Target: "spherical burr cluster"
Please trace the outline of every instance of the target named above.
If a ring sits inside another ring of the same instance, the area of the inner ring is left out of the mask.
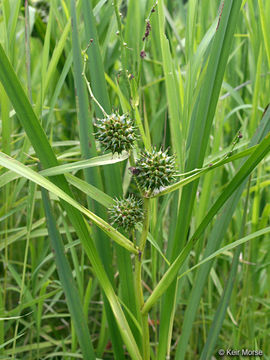
[[[134,122],[130,118],[128,114],[121,115],[117,113],[115,113],[108,116],[103,119],[99,119],[96,124],[97,130],[95,134],[96,139],[105,147],[105,150],[110,150],[113,154],[116,153],[120,154],[123,150],[128,151],[133,147],[136,136]]]
[[[122,228],[127,231],[134,229],[136,224],[142,221],[144,216],[142,205],[142,200],[136,198],[132,195],[131,195],[125,199],[115,199],[113,205],[109,209],[109,217],[112,225],[114,225],[119,228]]]
[[[164,151],[160,150],[152,149],[152,151],[143,151],[140,156],[136,163],[136,177],[139,184],[142,188],[150,193],[168,185],[174,181],[176,173],[175,161],[175,157],[167,154],[168,150]]]

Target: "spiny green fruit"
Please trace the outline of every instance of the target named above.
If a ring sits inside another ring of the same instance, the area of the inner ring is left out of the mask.
[[[135,198],[132,194],[128,198],[124,199],[114,199],[114,204],[108,209],[109,213],[109,217],[112,225],[123,228],[128,231],[134,228],[136,224],[142,221],[144,216],[142,205],[142,200]]]
[[[141,152],[140,156],[136,163],[136,172],[133,172],[137,179],[140,186],[147,191],[151,193],[155,190],[159,190],[161,187],[165,187],[171,183],[175,180],[176,171],[175,164],[175,156],[171,156],[167,154],[167,150],[163,152],[161,149],[158,152],[155,148],[150,151],[145,151]]]
[[[135,140],[136,138],[134,122],[130,118],[128,114],[121,115],[117,113],[115,113],[108,116],[103,119],[99,119],[96,124],[97,130],[95,134],[96,139],[102,143],[106,150],[111,150],[113,154],[116,153],[120,154],[124,150],[129,151],[133,146]]]

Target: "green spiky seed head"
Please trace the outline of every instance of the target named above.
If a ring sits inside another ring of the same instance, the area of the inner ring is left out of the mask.
[[[171,156],[167,154],[167,150],[163,152],[161,149],[158,152],[155,148],[150,151],[144,151],[140,154],[140,158],[136,161],[136,177],[138,181],[140,186],[145,190],[151,193],[160,189],[172,183],[175,179],[176,172],[175,161],[175,156]]]
[[[120,154],[123,150],[129,151],[133,146],[135,140],[136,138],[134,122],[130,118],[128,114],[121,115],[117,113],[108,116],[103,119],[99,119],[96,124],[97,130],[95,134],[96,139],[102,143],[106,150],[110,150],[113,154],[116,153]]]
[[[135,198],[132,194],[128,198],[124,199],[115,199],[113,205],[108,209],[109,213],[109,217],[112,225],[122,228],[127,231],[134,229],[136,224],[142,221],[144,216],[142,206],[142,200]]]

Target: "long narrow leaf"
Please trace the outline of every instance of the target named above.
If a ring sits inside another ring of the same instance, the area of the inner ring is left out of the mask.
[[[205,154],[209,140],[210,133],[223,78],[229,55],[233,37],[241,4],[241,0],[229,0],[224,2],[224,6],[220,23],[211,45],[209,59],[206,64],[207,68],[202,71],[203,81],[198,98],[193,109],[192,115],[190,120],[186,119],[186,122],[190,124],[189,130],[188,156],[186,162],[185,171],[189,171],[197,168],[201,168],[204,161]],[[191,222],[193,207],[199,180],[191,183],[182,190],[180,205],[178,213],[178,217],[172,247],[172,258],[169,260],[174,260],[186,244],[188,231]],[[177,284],[175,279],[164,300],[161,311],[161,318],[160,333],[162,338],[168,338],[172,326],[166,314],[174,312],[174,295],[176,291]],[[159,342],[158,360],[163,360],[168,350],[166,342]],[[195,1],[189,1],[189,7],[196,7]],[[188,109],[183,111],[188,113]],[[192,41],[192,36],[189,40]],[[190,42],[187,45],[191,46]]]
[[[46,190],[42,189],[42,194],[47,222],[48,230],[55,256],[56,264],[59,276],[61,282],[66,296],[67,302],[71,315],[71,317],[75,327],[78,340],[81,346],[82,352],[85,359],[95,359],[94,351],[90,337],[89,330],[85,319],[79,294],[75,284],[70,266],[65,256],[63,243],[62,242],[61,236],[57,229],[56,222],[53,216],[50,202],[48,194]]]
[[[138,254],[138,250],[131,241],[126,238],[109,224],[99,217],[81,205],[70,196],[65,193],[65,192],[55,185],[53,183],[31,169],[22,164],[16,160],[0,152],[0,164],[5,167],[36,183],[37,184],[50,191],[77,209],[88,217],[92,221],[112,239],[117,243],[133,253]]]
[[[109,154],[103,155],[86,160],[78,161],[71,164],[66,164],[55,167],[49,169],[43,170],[40,173],[44,176],[51,176],[79,170],[88,168],[93,167],[105,165],[109,165],[126,160],[127,159],[129,155],[127,152],[124,152],[120,155],[116,155]]]

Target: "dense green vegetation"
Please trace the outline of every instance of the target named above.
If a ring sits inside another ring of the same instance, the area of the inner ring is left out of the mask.
[[[218,349],[238,349],[263,350],[264,359],[270,359],[269,327],[270,291],[270,190],[270,112],[269,104],[270,28],[270,2],[266,0],[187,1],[157,0],[71,0],[39,1],[1,0],[0,5],[0,311],[0,359],[151,359],[202,360],[219,359]]]

